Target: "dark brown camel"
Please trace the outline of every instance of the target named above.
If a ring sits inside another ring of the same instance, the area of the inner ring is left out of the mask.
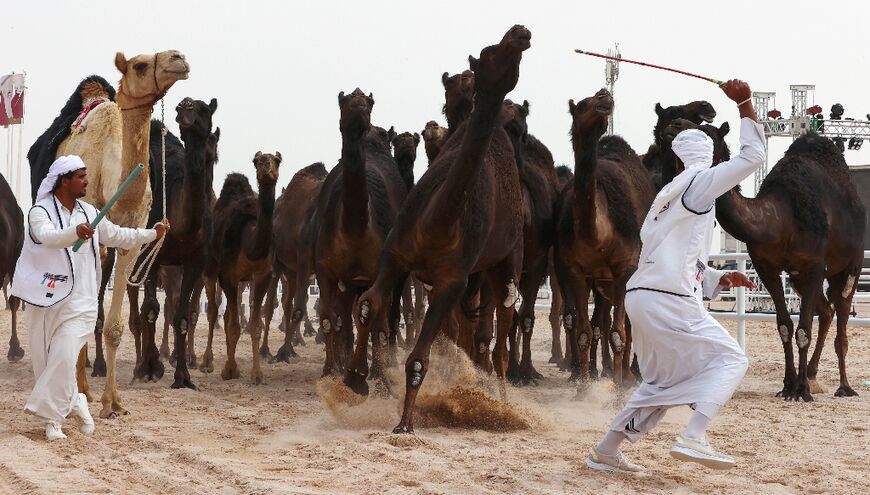
[[[9,185],[4,177],[0,174],[0,238],[2,242],[0,246],[0,283],[5,291],[6,284],[10,282],[14,274],[15,266],[23,245],[24,237],[24,220],[23,213]],[[20,300],[13,296],[7,300],[7,304],[12,313],[11,335],[7,355],[7,359],[12,362],[18,362],[24,355],[24,350],[21,348],[17,333],[17,312]]]
[[[555,258],[556,269],[566,302],[564,321],[571,351],[573,377],[584,381],[589,378],[590,345],[595,338],[587,307],[590,291],[594,286],[614,307],[613,323],[606,336],[614,354],[614,381],[621,386],[623,382],[623,371],[629,368],[630,332],[626,330],[624,299],[627,280],[636,269],[640,250],[640,227],[655,195],[649,174],[636,154],[622,138],[615,136],[602,138],[614,105],[610,94],[604,89],[576,104],[571,99],[569,106],[573,121],[571,133],[575,156],[575,181],[563,190],[558,213]]]
[[[383,142],[383,130],[370,124],[374,99],[357,88],[351,94],[339,93],[338,98],[340,113],[339,127],[342,137],[342,151],[340,163],[329,172],[320,193],[317,207],[315,257],[316,273],[320,291],[319,319],[326,338],[326,358],[323,374],[338,374],[345,369],[347,351],[352,341],[352,311],[359,293],[370,285],[377,274],[378,257],[407,193],[406,187],[389,149],[389,142]],[[381,345],[387,344],[388,326],[386,317],[373,333],[373,359],[376,364],[375,375],[383,373]]]
[[[303,168],[294,175],[281,195],[276,201],[273,219],[273,245],[274,259],[273,270],[276,275],[285,277],[286,281],[282,306],[285,317],[284,342],[274,358],[274,362],[287,361],[296,354],[293,348],[292,339],[299,331],[300,323],[308,321],[307,308],[308,288],[314,276],[314,242],[313,229],[307,224],[315,213],[318,196],[327,175],[326,166],[318,162]],[[265,359],[269,358],[267,339],[268,334],[264,333],[263,345],[260,352]],[[267,322],[272,318],[267,317]]]
[[[521,106],[506,100],[504,104],[512,107],[512,118],[508,124],[508,133],[512,137],[519,173],[523,188],[524,223],[523,228],[523,268],[519,286],[522,303],[511,331],[508,376],[513,383],[523,385],[534,383],[543,376],[534,369],[531,360],[531,339],[535,318],[535,305],[538,291],[547,273],[549,253],[554,241],[555,204],[559,193],[554,161],[548,148],[528,131],[526,120],[529,113],[529,103],[525,100]],[[518,327],[521,332],[522,340],[522,356],[518,364],[516,331]]]
[[[473,101],[475,76],[472,70],[466,70],[461,73],[450,76],[446,71],[442,75],[442,84],[445,90],[445,103],[441,111],[446,117],[448,125],[448,136],[457,130],[460,125],[470,116],[473,108]]]
[[[865,229],[865,211],[852,181],[844,158],[833,142],[814,133],[808,133],[794,141],[764,180],[755,198],[745,198],[737,187],[716,200],[717,219],[725,230],[746,244],[755,269],[773,299],[777,312],[777,324],[785,354],[784,387],[777,395],[789,400],[813,400],[812,393],[823,392],[816,382],[819,360],[833,316],[837,315],[837,332],[835,342],[840,384],[834,395],[840,397],[857,395],[848,382],[846,371],[846,356],[848,348],[847,326],[852,300],[863,265],[863,237]],[[787,309],[780,277],[782,271],[788,272],[790,282],[801,297],[801,309],[796,333]],[[814,313],[819,315],[819,328],[816,346],[811,359],[807,361]],[[795,372],[792,338],[798,346],[799,362]],[[823,280],[828,280],[827,295],[823,291]]]
[[[551,248],[549,256],[548,269],[548,273],[551,296],[551,306],[549,314],[549,319],[552,333],[551,356],[548,362],[552,364],[557,364],[561,366],[565,360],[562,349],[561,338],[561,322],[564,299],[558,283],[554,265],[553,254],[553,249]],[[556,166],[556,174],[558,183],[557,188],[557,201],[562,191],[568,183],[573,182],[574,175],[569,166],[564,165]],[[566,351],[570,348],[566,344]]]
[[[430,166],[434,163],[435,159],[440,151],[447,133],[447,128],[441,127],[436,121],[428,121],[422,132],[422,137],[424,141],[424,146],[428,161],[428,165]]]
[[[173,367],[176,363],[176,353],[169,350],[169,330],[172,326],[176,309],[178,305],[183,277],[183,266],[161,266],[158,276],[158,287],[163,289],[165,296],[163,307],[164,311],[163,324],[163,332],[159,349],[160,358],[168,360]],[[189,368],[198,366],[194,346],[194,338],[196,326],[199,318],[199,309],[201,304],[202,284],[198,284],[191,298],[190,307],[190,316],[187,341],[187,364]]]
[[[167,160],[166,213],[172,227],[151,268],[146,275],[144,300],[136,327],[141,333],[142,360],[134,371],[134,378],[145,381],[157,381],[162,377],[164,369],[155,340],[157,319],[160,309],[156,291],[159,266],[181,266],[183,271],[180,289],[172,323],[175,340],[174,350],[176,365],[172,387],[197,389],[190,377],[187,358],[188,340],[193,338],[191,330],[198,308],[192,306],[194,295],[200,289],[213,230],[211,199],[213,184],[213,168],[217,158],[217,145],[220,135],[219,127],[212,133],[212,117],[217,108],[217,100],[213,99],[207,104],[203,101],[184,98],[176,108],[176,121],[179,126],[181,139],[185,144],[183,174],[171,173]],[[163,213],[161,193],[157,192],[149,217],[149,225],[155,224]],[[138,298],[138,291],[134,288],[127,292],[133,308]],[[140,263],[153,246],[148,246],[139,259]]]
[[[424,289],[421,282],[414,277],[410,277],[402,294],[402,312],[406,328],[405,345],[410,347],[419,333],[423,318],[425,314]],[[412,189],[415,183],[414,170],[414,165],[420,140],[420,135],[416,133],[403,132],[392,139],[393,152],[399,171],[408,191]]]
[[[512,293],[519,276],[522,235],[522,191],[510,139],[501,122],[504,96],[517,84],[522,53],[530,46],[531,33],[524,26],[513,26],[498,44],[484,48],[479,59],[468,57],[475,77],[474,109],[466,122],[459,127],[434,164],[409,194],[381,256],[377,278],[371,289],[362,294],[356,316],[359,332],[359,339],[344,382],[357,394],[366,394],[368,389],[365,379],[368,370],[365,340],[388,307],[391,295],[411,272],[431,287],[429,306],[420,335],[406,362],[406,385],[403,416],[394,433],[413,433],[413,405],[428,369],[431,346],[452,308],[462,300],[469,285],[481,284],[481,314],[487,314],[494,304],[513,303]],[[510,321],[499,321],[499,337],[493,354],[497,375],[503,380],[507,362],[506,342]]]
[[[238,173],[229,174],[225,181],[215,207],[215,234],[213,238],[213,253],[207,269],[206,290],[208,301],[209,338],[201,369],[211,369],[213,358],[212,342],[214,325],[217,315],[215,288],[218,281],[227,299],[224,326],[226,335],[227,359],[221,375],[224,380],[234,379],[240,376],[235,357],[236,347],[241,334],[239,315],[240,282],[251,280],[253,296],[246,330],[251,336],[252,358],[251,380],[255,384],[263,383],[259,351],[262,322],[260,315],[262,304],[272,278],[272,234],[276,184],[282,159],[280,153],[266,154],[258,151],[254,157],[259,194],[254,193],[246,176]]]
[[[670,123],[677,119],[685,119],[697,124],[704,122],[711,123],[716,116],[716,112],[712,105],[705,101],[694,101],[687,104],[663,108],[660,103],[656,103],[655,110],[658,118],[653,130],[654,142],[649,148],[646,154],[640,157],[646,167],[650,172],[656,192],[658,191],[672,180],[677,173],[676,157],[671,148],[672,137],[665,136],[665,130]]]

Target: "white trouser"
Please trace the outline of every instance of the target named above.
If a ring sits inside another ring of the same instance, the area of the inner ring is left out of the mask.
[[[623,432],[632,442],[636,442],[662,419],[668,408],[681,405],[697,406],[697,411],[712,419],[720,407],[728,401],[746,373],[748,362],[745,354],[734,339],[706,310],[698,299],[683,297],[643,290],[628,292],[625,301],[626,312],[631,322],[632,338],[643,381],[611,425],[611,430]]]
[[[52,328],[48,327],[52,319],[49,308],[38,308],[28,304],[25,314],[25,321],[30,337],[30,350],[34,374],[36,381],[34,388],[25,405],[25,411],[50,421],[62,423],[71,411],[78,398],[78,391],[76,379],[76,363],[81,348],[86,344],[87,338],[92,330],[84,319],[69,319]]]

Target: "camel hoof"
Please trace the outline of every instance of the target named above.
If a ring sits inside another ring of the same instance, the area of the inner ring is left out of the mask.
[[[825,393],[828,391],[815,379],[809,379],[809,392],[812,394],[820,394]]]
[[[260,385],[265,384],[265,381],[263,375],[261,371],[253,371],[252,369],[251,376],[251,380],[253,385]]]
[[[857,392],[849,386],[841,386],[835,391],[834,396],[839,397],[852,397],[859,396]]]
[[[283,345],[279,348],[277,353],[271,362],[273,363],[284,362],[289,363],[291,360],[291,358],[295,358],[299,356],[292,347],[287,347]]]
[[[192,353],[188,353],[187,362],[188,369],[189,368],[196,368],[198,363],[196,355]]]
[[[414,434],[414,430],[412,426],[404,425],[400,424],[393,429],[392,433],[395,434],[409,434],[413,435]]]
[[[94,399],[89,389],[88,391],[83,392],[86,397],[87,402],[93,402],[94,400]]]
[[[552,354],[550,359],[548,360],[548,364],[559,364],[564,361],[564,357],[560,354]]]
[[[168,346],[164,345],[162,345],[159,351],[159,355],[161,359],[169,359],[170,357],[170,352]]]
[[[158,358],[150,361],[144,361],[134,373],[134,378],[144,382],[148,382],[151,381],[156,382],[160,380],[165,372],[165,368],[162,362]]]
[[[7,358],[9,362],[17,362],[21,360],[24,356],[25,352],[19,345],[15,347],[10,347],[10,348],[7,354]]]
[[[170,387],[170,388],[174,389],[187,388],[198,391],[198,389],[192,382],[188,377],[184,379],[176,379]]]
[[[269,362],[273,362],[273,357],[270,351],[270,349],[266,346],[261,346],[261,347],[259,351],[260,356],[264,361]]]
[[[99,357],[94,360],[91,376],[94,377],[105,377],[107,373],[106,364],[105,360]]]
[[[237,379],[241,376],[237,368],[230,368],[226,367],[222,370],[221,375],[222,379],[225,380]]]
[[[343,381],[343,383],[356,394],[362,396],[369,396],[369,387],[365,375],[349,369]]]
[[[208,374],[213,372],[214,370],[213,364],[211,361],[207,362],[204,361],[204,362],[200,364],[199,368],[200,372]]]

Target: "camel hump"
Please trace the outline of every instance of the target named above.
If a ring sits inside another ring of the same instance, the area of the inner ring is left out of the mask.
[[[301,169],[296,175],[303,175],[311,177],[320,180],[325,180],[327,173],[325,166],[322,162],[316,162]]]

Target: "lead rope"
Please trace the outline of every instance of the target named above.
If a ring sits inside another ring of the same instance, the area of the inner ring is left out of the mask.
[[[165,240],[165,236],[153,244],[139,265],[135,270],[136,262],[130,263],[127,268],[125,274],[128,286],[141,287],[145,281],[147,276],[154,264]],[[165,143],[168,130],[165,126],[164,101],[161,97],[161,137],[162,179],[161,183],[162,191],[162,212],[161,219],[166,218],[167,212],[166,173],[167,168],[166,161],[166,150]]]

